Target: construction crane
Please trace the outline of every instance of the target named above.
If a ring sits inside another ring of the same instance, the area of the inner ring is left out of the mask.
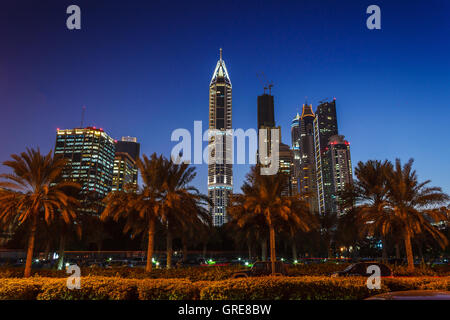
[[[330,101],[332,101],[332,99],[328,97],[326,98],[325,98],[319,101],[319,104],[326,103]]]
[[[257,76],[260,81],[262,85],[264,90],[264,94],[266,94],[266,90],[268,90],[269,95],[271,94],[271,90],[274,86],[273,82],[271,81],[269,82],[266,77],[264,73],[264,72],[261,71],[261,74],[257,73]]]

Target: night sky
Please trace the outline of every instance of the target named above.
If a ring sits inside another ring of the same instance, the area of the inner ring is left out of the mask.
[[[40,1],[2,0],[0,15],[0,161],[8,160],[10,154],[24,151],[26,147],[40,147],[45,153],[54,147],[56,128],[72,128],[80,125],[82,106],[86,106],[85,124],[101,127],[113,137],[136,136],[141,143],[141,151],[148,155],[155,152],[168,156],[175,143],[170,141],[171,132],[179,127],[193,131],[193,120],[202,120],[205,131],[208,119],[208,86],[221,46],[233,86],[233,127],[247,129],[256,127],[256,98],[264,90],[256,74],[262,71],[274,85],[276,123],[282,126],[282,141],[290,145],[290,122],[306,99],[316,107],[319,100],[336,97],[339,131],[350,143],[353,164],[370,159],[393,160],[398,156],[405,162],[413,156],[420,180],[430,179],[450,194],[449,145],[450,87],[450,1],[280,1],[99,1]],[[81,6],[82,30],[75,31],[66,29],[66,7],[72,4]],[[372,4],[381,6],[381,30],[367,30],[366,25],[366,7]],[[199,165],[195,185],[206,193],[207,165]],[[234,165],[235,193],[239,188],[248,169],[248,165]],[[0,165],[0,173],[8,170]]]

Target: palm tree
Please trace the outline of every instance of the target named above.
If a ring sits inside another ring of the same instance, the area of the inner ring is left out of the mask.
[[[29,231],[26,262],[24,276],[28,278],[31,274],[31,268],[37,227],[40,220],[44,220],[48,225],[60,218],[68,225],[76,218],[76,212],[72,209],[77,206],[77,200],[69,194],[68,190],[72,188],[79,189],[80,185],[76,183],[62,181],[62,171],[66,164],[66,159],[53,157],[51,151],[46,155],[41,155],[40,150],[28,149],[19,155],[13,154],[11,160],[3,162],[3,165],[10,167],[14,173],[0,175],[3,180],[0,184],[1,189],[0,194],[0,224],[7,224],[16,221],[29,227]]]
[[[242,188],[243,194],[232,196],[229,209],[230,215],[234,217],[234,222],[242,228],[250,223],[254,222],[256,217],[262,217],[269,230],[270,247],[270,251],[272,266],[272,274],[275,274],[275,263],[276,259],[275,246],[275,228],[277,227],[281,229],[281,225],[288,222],[307,232],[311,228],[303,214],[307,209],[305,202],[295,197],[281,196],[282,192],[285,188],[287,181],[287,176],[280,172],[274,175],[261,175],[259,166],[254,166],[251,170]]]
[[[152,259],[154,248],[155,225],[161,216],[161,205],[159,201],[159,187],[163,178],[163,172],[164,160],[162,156],[158,157],[154,152],[150,159],[145,155],[136,161],[137,166],[142,179],[142,185],[137,190],[132,188],[125,187],[123,191],[112,192],[103,200],[106,206],[101,216],[102,221],[111,218],[116,222],[121,218],[125,219],[124,233],[131,231],[133,237],[141,233],[148,233],[146,272],[152,272]]]
[[[370,160],[365,163],[359,162],[355,169],[355,173],[356,179],[353,185],[348,185],[341,195],[342,201],[342,206],[347,209],[355,209],[358,216],[362,218],[358,220],[361,227],[361,233],[371,235],[378,234],[381,236],[383,249],[383,260],[387,259],[386,252],[386,237],[388,234],[388,230],[384,228],[377,228],[369,220],[365,219],[369,216],[382,216],[390,214],[387,201],[387,174],[392,168],[392,164],[386,160],[383,162],[376,160]]]
[[[159,191],[159,200],[162,220],[166,227],[167,268],[171,268],[173,251],[172,244],[174,233],[189,233],[190,229],[202,225],[211,223],[211,219],[206,207],[210,202],[207,196],[202,194],[194,187],[189,185],[196,176],[195,167],[191,167],[186,163],[179,164],[169,160],[163,159],[161,171],[163,178],[160,184]]]
[[[334,255],[333,244],[336,239],[336,232],[338,221],[338,217],[337,213],[331,212],[325,212],[317,215],[318,223],[320,227],[321,242],[325,245],[326,252],[327,258],[332,258]]]
[[[428,187],[430,180],[419,183],[416,171],[412,169],[414,159],[410,159],[407,163],[402,166],[400,159],[396,159],[395,166],[392,170],[387,172],[387,203],[392,213],[393,214],[378,216],[374,220],[374,224],[380,227],[381,230],[391,230],[395,227],[403,238],[404,242],[408,265],[408,269],[414,269],[414,265],[411,239],[415,236],[425,233],[430,234],[438,243],[443,249],[447,245],[448,241],[444,234],[434,225],[443,221],[448,221],[448,219],[439,206],[449,200],[449,196],[441,191],[443,190],[438,187]]]

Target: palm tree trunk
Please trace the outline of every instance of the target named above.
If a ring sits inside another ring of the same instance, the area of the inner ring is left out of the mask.
[[[147,255],[146,268],[146,272],[151,272],[152,270],[152,260],[154,243],[155,225],[155,219],[150,219],[149,223],[148,240]]]
[[[35,237],[37,226],[37,215],[35,212],[33,219],[31,228],[28,241],[27,255],[25,269],[24,273],[24,277],[30,277],[31,275],[31,270],[32,264],[33,254],[35,243]]]
[[[265,239],[264,238],[261,242],[261,253],[262,261],[267,261],[267,240]]]
[[[293,260],[297,260],[297,252],[296,243],[294,239],[292,241],[292,256]]]
[[[329,259],[333,258],[331,243],[331,240],[327,235],[326,240],[326,244],[327,256]]]
[[[412,271],[413,269],[414,271],[414,264],[412,248],[411,239],[409,232],[405,232],[405,239],[404,237],[405,244],[405,248],[407,257],[408,269]]]
[[[167,255],[166,262],[167,260],[166,267],[168,269],[170,269],[172,264],[173,247],[172,242],[173,244],[173,239],[172,234],[169,229],[169,226],[168,226],[166,242],[166,251]]]
[[[275,234],[274,227],[272,226],[270,226],[270,249],[271,261],[272,275],[274,275],[276,270],[275,269],[276,256],[275,249]]]
[[[400,252],[399,243],[396,243],[395,246],[396,255],[396,259],[400,259]]]
[[[422,248],[422,244],[419,243],[418,245],[416,242],[419,253],[419,255],[421,263],[421,265],[425,265],[425,261]]]
[[[183,258],[183,262],[186,262],[187,261],[188,251],[187,241],[184,237],[182,240],[182,246]]]
[[[203,244],[202,253],[204,259],[206,257],[207,249],[207,244],[206,240]]]
[[[50,248],[51,244],[49,239],[46,243],[44,253],[44,258],[45,260],[49,260],[50,250]]]
[[[382,244],[382,261],[385,262],[387,261],[387,245],[385,237],[383,237],[381,238]]]
[[[62,233],[60,239],[59,249],[58,254],[58,263],[57,268],[58,270],[62,270],[63,269],[65,254],[65,237],[64,233]]]

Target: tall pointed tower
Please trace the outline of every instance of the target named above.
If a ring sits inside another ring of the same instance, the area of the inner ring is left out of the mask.
[[[314,133],[314,123],[315,115],[312,109],[312,105],[303,104],[302,112],[299,123],[300,139],[299,147],[300,149],[300,173],[299,171],[300,192],[307,195],[308,201],[310,205],[310,209],[312,213],[317,212],[317,189],[315,169],[315,156]]]
[[[228,203],[228,198],[232,191],[233,185],[232,162],[233,153],[232,146],[232,84],[224,61],[222,58],[222,49],[220,49],[220,56],[211,79],[209,87],[209,127],[210,131],[209,146],[209,155],[210,159],[215,158],[223,161],[209,161],[208,168],[208,194],[213,204],[210,208],[214,226],[220,226],[227,222],[226,210]]]

